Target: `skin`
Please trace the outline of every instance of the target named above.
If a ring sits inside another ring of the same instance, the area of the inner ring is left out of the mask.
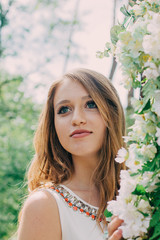
[[[72,154],[72,156],[74,167],[74,173],[71,179],[63,183],[78,195],[85,201],[94,206],[99,206],[99,197],[98,190],[91,180],[93,172],[98,162],[99,156],[99,151],[102,145],[105,133],[106,125],[100,114],[98,109],[86,90],[81,84],[69,79],[65,79],[57,88],[54,99],[55,118],[54,120],[56,132],[60,142],[65,149]],[[18,240],[47,240],[61,240],[62,237],[60,221],[58,209],[56,201],[50,193],[42,190],[32,193],[25,202],[19,227],[18,234]],[[117,240],[121,239],[122,233],[117,228],[123,222],[117,218],[114,218],[108,226],[109,240]],[[72,137],[72,132],[78,129],[84,129],[90,132],[82,137]]]
[[[112,220],[108,225],[108,230],[109,240],[118,240],[122,239],[122,230],[118,229],[118,228],[123,222],[124,221],[115,216],[114,217],[113,215]]]

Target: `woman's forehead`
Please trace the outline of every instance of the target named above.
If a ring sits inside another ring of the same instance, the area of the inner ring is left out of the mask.
[[[65,78],[58,86],[55,92],[55,95],[54,100],[57,101],[57,99],[67,97],[71,97],[82,96],[84,95],[85,96],[90,94],[88,92],[83,85],[76,80],[67,78]]]

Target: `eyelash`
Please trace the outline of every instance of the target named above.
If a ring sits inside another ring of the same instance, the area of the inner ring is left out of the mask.
[[[86,105],[93,104],[94,104],[94,107],[90,109],[97,108],[97,106],[93,100],[89,100],[91,101],[87,101]]]
[[[64,114],[68,112],[69,111],[66,112],[62,112],[63,110],[68,108],[69,110],[69,107],[67,106],[63,106],[59,108],[61,109],[58,110],[58,114]]]
[[[90,109],[94,109],[98,107],[97,106],[93,100],[90,100],[86,102],[86,107]],[[63,106],[59,108],[61,109],[58,110],[58,114],[64,114],[68,113],[68,110],[71,109],[67,106]],[[90,104],[94,104],[94,107],[91,107],[91,108],[87,106]],[[67,109],[67,112],[63,112],[64,109]]]

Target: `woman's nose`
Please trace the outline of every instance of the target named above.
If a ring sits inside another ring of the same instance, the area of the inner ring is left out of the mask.
[[[73,114],[72,121],[72,125],[75,125],[73,126],[77,125],[78,126],[82,124],[82,125],[86,123],[86,119],[85,114],[83,111],[84,110],[79,109],[75,109]]]

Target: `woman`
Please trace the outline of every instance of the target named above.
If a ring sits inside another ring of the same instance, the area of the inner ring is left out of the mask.
[[[125,134],[124,117],[123,110],[116,92],[112,84],[102,74],[86,69],[77,69],[66,74],[59,80],[53,83],[49,91],[46,105],[41,115],[38,128],[36,132],[34,141],[36,154],[31,164],[28,174],[28,185],[31,193],[23,206],[18,233],[18,240],[46,240],[99,240],[103,239],[106,222],[104,216],[104,211],[107,205],[107,201],[114,199],[119,187],[119,176],[120,170],[124,168],[123,164],[117,164],[114,160],[118,150],[124,145],[121,137]],[[108,226],[109,240],[116,240],[121,239],[122,233],[117,229],[122,221],[115,217]]]

